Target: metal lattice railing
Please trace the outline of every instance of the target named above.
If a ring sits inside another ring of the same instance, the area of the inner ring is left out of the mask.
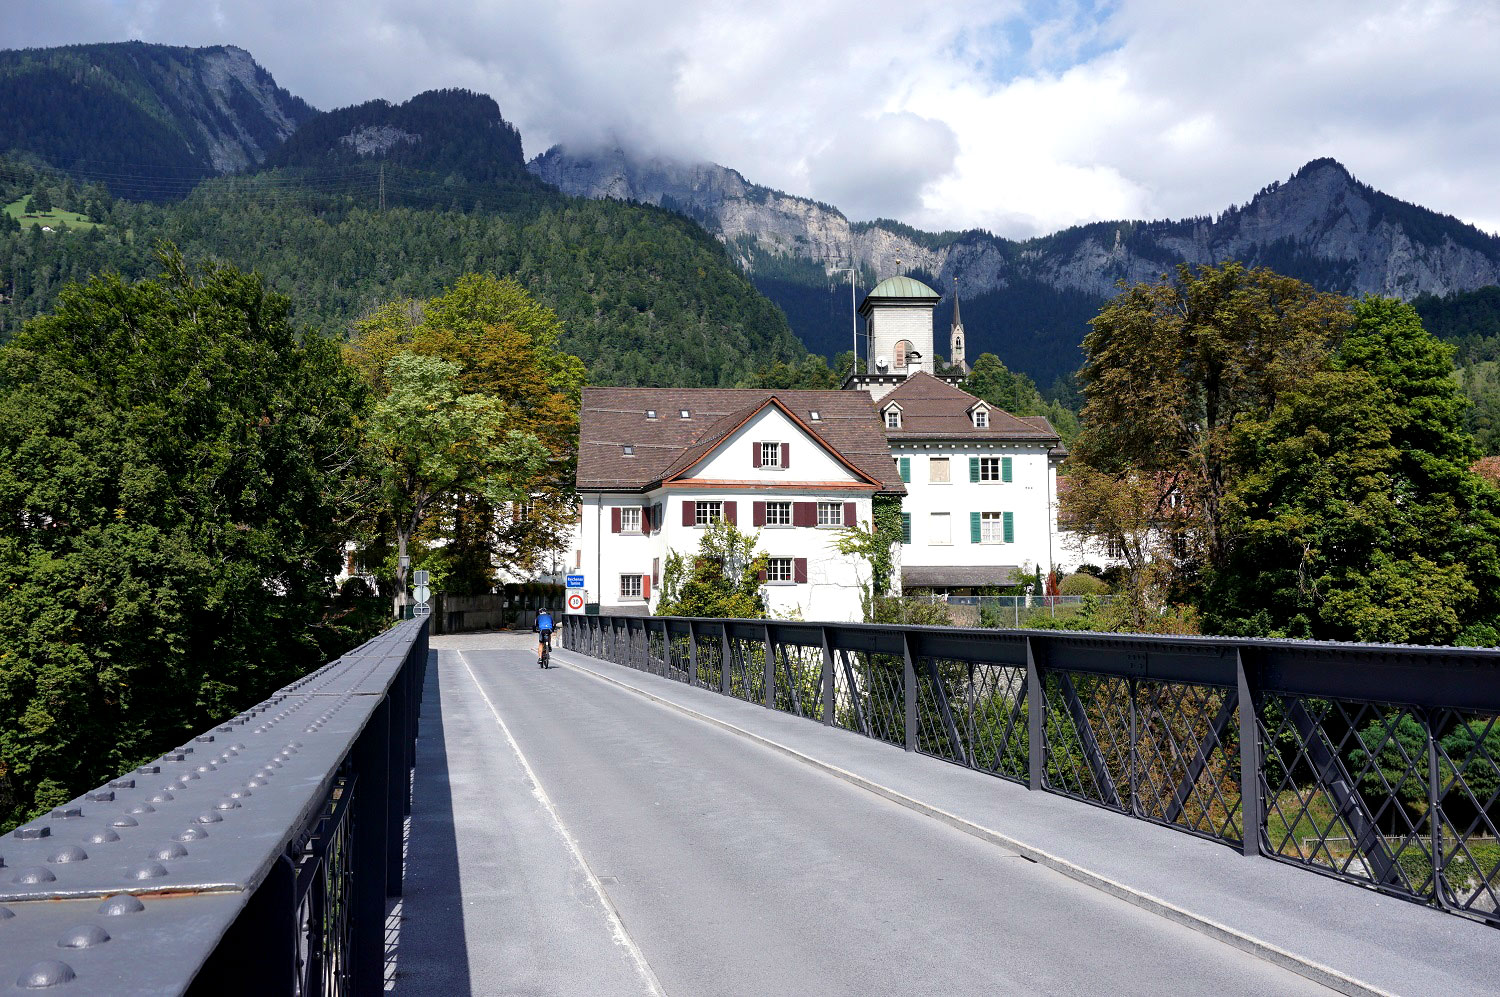
[[[275,693],[265,701],[127,774],[0,839],[0,986],[59,987],[59,992],[100,994],[235,993],[321,995],[380,993],[384,986],[386,900],[401,893],[404,868],[402,828],[410,809],[411,774],[427,646],[427,621],[403,623]],[[173,939],[169,953],[158,942]]]
[[[1500,926],[1500,650],[1237,639],[787,622],[569,615],[563,627],[565,647],[817,721],[1010,780],[1234,846],[1248,855],[1270,858]]]

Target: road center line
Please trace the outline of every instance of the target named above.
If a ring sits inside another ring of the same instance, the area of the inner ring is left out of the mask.
[[[578,844],[559,816],[550,798],[512,733],[478,680],[461,651],[456,651],[458,658],[496,722],[531,784],[533,795],[544,809],[598,898],[610,924],[613,940],[629,954],[639,974],[651,993],[657,997],[666,997],[665,992],[642,952],[628,933],[616,908],[608,896],[601,882],[589,865]]]

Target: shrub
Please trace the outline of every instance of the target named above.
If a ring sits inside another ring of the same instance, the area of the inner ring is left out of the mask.
[[[1070,574],[1062,580],[1059,586],[1059,594],[1066,596],[1087,595],[1091,594],[1096,595],[1108,593],[1109,586],[1099,578],[1093,575],[1081,573]]]

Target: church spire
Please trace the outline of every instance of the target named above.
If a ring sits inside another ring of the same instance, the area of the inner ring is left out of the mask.
[[[954,309],[950,333],[950,364],[966,375],[969,370],[966,360],[966,352],[964,340],[964,330],[960,313],[960,306],[957,276],[953,277],[954,287]]]

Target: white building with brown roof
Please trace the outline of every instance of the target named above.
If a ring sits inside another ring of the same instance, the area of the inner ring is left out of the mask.
[[[903,502],[902,588],[947,592],[1014,584],[1024,570],[1050,572],[1059,556],[1056,515],[1057,468],[1065,455],[1059,435],[1044,417],[1016,417],[930,374],[918,371],[875,403],[907,495]]]
[[[669,552],[696,554],[705,526],[721,518],[752,534],[771,561],[764,583],[768,609],[775,615],[836,622],[862,619],[861,591],[869,582],[867,566],[835,550],[836,533],[847,524],[871,522],[873,495],[905,493],[870,396],[864,392],[599,387],[583,389],[577,483],[582,514],[570,572],[585,575],[587,599],[606,613],[650,613],[659,601],[663,567]]]

